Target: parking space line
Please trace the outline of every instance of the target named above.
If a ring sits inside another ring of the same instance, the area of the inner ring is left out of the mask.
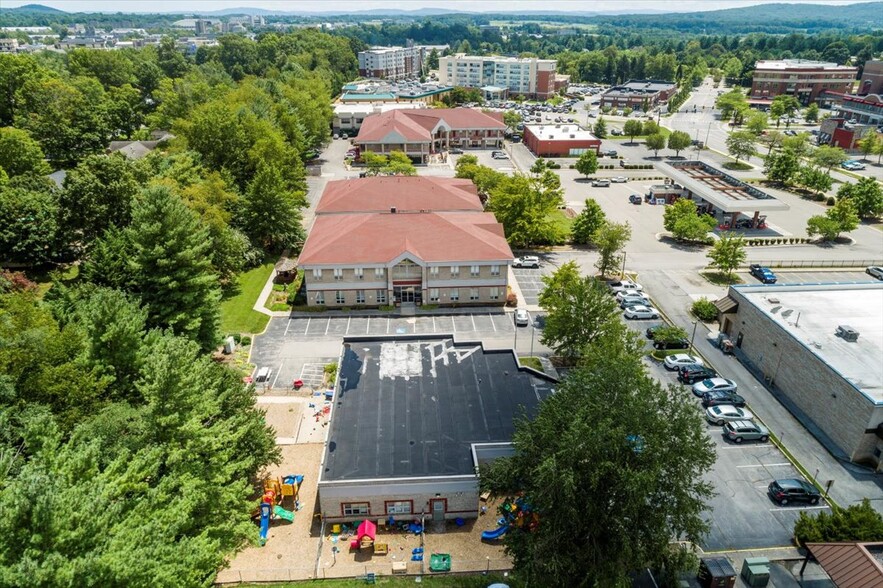
[[[305,337],[307,335],[308,331],[311,321],[311,317],[309,317],[306,326],[304,333]]]
[[[798,508],[794,507],[790,507],[770,508],[769,512],[786,511],[814,510],[829,509],[832,508],[827,505],[821,506],[814,506],[800,507]]]
[[[345,334],[348,334],[349,332],[350,325],[351,321],[351,317],[348,317],[346,331],[345,329]]]
[[[330,328],[330,323],[331,319],[329,318],[328,317],[326,325],[325,334],[327,337],[329,326]]]
[[[497,328],[496,327],[495,322],[492,315],[490,314],[487,315],[489,316],[494,332],[497,332]]]
[[[452,322],[452,328],[454,333],[458,332],[457,331],[456,327],[456,323],[453,316],[452,318],[451,316]]]
[[[275,388],[276,382],[278,378],[284,364],[284,362],[282,362],[277,370],[276,376],[275,376],[272,385],[271,383],[271,388]]]
[[[291,324],[292,319],[290,317],[287,323],[286,328],[284,332],[283,337],[287,336],[287,333]]]
[[[762,464],[738,465],[737,468],[752,468],[771,467],[790,466],[792,465],[789,461],[784,463]]]
[[[769,444],[765,445],[731,445],[718,447],[718,449],[743,449],[772,448],[776,446]]]
[[[389,334],[390,320],[390,318],[387,318],[387,324],[386,333]]]
[[[476,326],[474,318],[474,314],[470,314],[470,316],[473,326],[473,331],[477,331],[478,330]]]
[[[370,319],[371,317],[369,316],[367,321],[366,328],[366,334],[370,333],[369,332],[370,324]]]
[[[434,316],[431,317],[432,321],[433,328],[432,331],[433,333],[437,333],[438,332],[437,330],[435,318]]]

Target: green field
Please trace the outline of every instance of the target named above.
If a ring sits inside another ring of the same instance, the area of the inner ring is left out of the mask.
[[[262,332],[268,323],[269,317],[252,309],[274,267],[274,262],[265,261],[262,265],[247,271],[238,276],[236,285],[225,293],[220,305],[221,323],[221,330],[224,335],[232,333],[250,333],[254,334]]]

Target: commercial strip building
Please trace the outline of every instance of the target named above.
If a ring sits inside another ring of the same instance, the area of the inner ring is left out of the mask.
[[[537,157],[563,157],[579,155],[592,148],[596,153],[600,150],[601,140],[594,136],[590,131],[586,130],[575,124],[557,124],[553,125],[526,125],[524,129],[523,142]]]
[[[600,106],[614,108],[631,108],[632,110],[649,111],[661,103],[667,102],[670,97],[677,91],[677,86],[673,81],[650,80],[630,80],[625,83],[610,88],[601,95]]]
[[[297,263],[305,272],[304,280],[308,305],[335,307],[418,306],[425,303],[443,306],[503,306],[508,292],[508,266],[513,256],[501,226],[491,213],[485,213],[475,187],[470,180],[433,177],[375,177],[329,182],[317,208],[317,216]]]
[[[664,172],[675,182],[651,187],[649,197],[654,198],[665,198],[669,204],[678,197],[686,197],[696,202],[700,212],[715,216],[722,224],[734,226],[740,215],[752,216],[752,227],[758,227],[766,217],[762,213],[790,210],[788,205],[769,194],[703,162],[690,160],[668,162],[661,165]]]
[[[397,82],[389,82],[372,80],[354,82],[344,85],[338,102],[344,104],[364,104],[399,103],[418,102],[427,104],[440,100],[443,95],[449,92],[454,88],[433,83],[426,83],[401,81]]]
[[[482,148],[499,147],[502,143],[506,129],[501,112],[488,112],[467,108],[427,109],[393,110],[383,113],[371,115],[364,119],[358,134],[353,142],[363,150],[378,153],[388,153],[392,151],[402,151],[416,161],[423,163],[433,154],[448,150],[453,147],[464,148]]]
[[[728,295],[716,303],[720,312],[721,330],[734,342],[737,356],[765,380],[785,406],[834,453],[850,460],[883,469],[883,354],[883,283],[870,281],[866,283],[834,284],[803,284],[730,287]]]
[[[408,102],[396,103],[336,103],[333,107],[333,113],[332,132],[358,132],[365,118],[373,114],[380,114],[397,109],[419,109],[426,108],[426,104],[422,102]]]
[[[858,70],[856,67],[838,65],[834,63],[796,59],[776,60],[764,60],[756,62],[752,79],[752,85],[749,97],[750,101],[756,104],[770,103],[778,95],[793,95],[804,105],[825,100],[824,94],[829,92],[850,93],[854,84]]]
[[[373,78],[395,80],[403,78],[418,77],[422,74],[425,52],[424,47],[411,45],[404,47],[399,46],[389,47],[372,47],[367,50],[358,52],[359,76]]]
[[[863,96],[839,94],[829,95],[832,99],[832,108],[836,113],[822,122],[820,126],[819,142],[842,148],[848,151],[859,149],[857,143],[869,133],[879,133],[883,127],[883,94],[868,94]]]
[[[556,77],[557,60],[492,56],[470,56],[463,54],[456,55],[441,57],[439,61],[439,82],[446,86],[457,86],[475,88],[494,88],[494,99],[504,99],[510,96],[521,95],[528,98],[545,99],[554,95],[558,88],[566,86],[566,77]]]
[[[555,379],[521,366],[512,350],[488,351],[479,343],[456,342],[445,336],[414,336],[388,339],[345,338],[339,363],[338,380],[318,483],[319,505],[323,520],[335,522],[361,520],[411,520],[425,514],[427,523],[459,518],[476,518],[479,514],[478,465],[512,453],[511,441],[517,418],[523,414],[533,417],[541,401],[554,394]]]

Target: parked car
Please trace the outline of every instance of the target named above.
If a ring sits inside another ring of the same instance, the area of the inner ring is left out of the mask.
[[[664,328],[668,325],[661,324],[659,325],[655,325],[647,328],[645,332],[647,338],[653,340],[655,337],[656,330],[657,331]]]
[[[617,157],[618,153],[616,150],[608,150],[602,153],[604,155],[608,157]]]
[[[688,349],[690,346],[690,342],[684,338],[679,338],[681,339],[666,341],[654,341],[653,346],[656,349],[662,350],[675,349]]]
[[[614,294],[622,290],[630,290],[643,291],[643,286],[629,279],[624,280],[616,281],[608,283],[608,286]]]
[[[333,135],[333,139],[336,140],[340,138],[340,137],[338,133],[334,133]]]
[[[639,296],[643,296],[643,292],[639,290],[631,288],[620,290],[615,294],[616,302],[621,302],[624,298],[628,297]]]
[[[514,315],[514,319],[516,326],[528,326],[530,322],[530,317],[528,311],[520,308],[515,311]]]
[[[702,400],[702,406],[706,408],[717,405],[729,404],[734,406],[741,407],[745,406],[746,403],[743,397],[730,391],[717,391],[704,394]]]
[[[610,180],[606,179],[596,179],[591,182],[591,186],[594,187],[609,187],[611,183]]]
[[[349,135],[346,133],[342,133],[340,136],[340,138],[345,140],[349,138]]]
[[[512,265],[513,267],[522,268],[539,268],[539,258],[535,256],[522,256],[524,257],[514,258]]]
[[[692,364],[694,365],[683,366],[679,369],[678,380],[683,383],[691,385],[706,379],[717,377],[717,373],[713,369],[697,364]]]
[[[766,443],[769,439],[769,431],[764,427],[751,421],[743,420],[729,421],[723,425],[722,436],[736,443],[740,443],[744,440],[755,440]]]
[[[621,136],[623,135],[623,131],[617,128],[613,128],[611,131],[611,135],[616,136]]]
[[[768,485],[768,494],[772,500],[781,506],[784,506],[792,502],[802,502],[814,505],[818,504],[821,498],[821,494],[815,486],[803,480],[797,479],[782,479],[775,480]]]
[[[664,361],[664,367],[670,371],[678,369],[680,366],[694,364],[703,365],[703,361],[699,357],[687,354],[674,354],[666,357]]]
[[[777,280],[776,276],[770,269],[757,264],[752,264],[749,266],[750,274],[765,284],[775,284]]]
[[[641,294],[633,295],[625,296],[620,299],[620,308],[623,309],[633,306],[641,305],[643,306],[647,306],[651,304],[650,300],[645,296]]]
[[[626,319],[655,319],[659,317],[658,311],[653,307],[641,305],[630,307],[625,309],[624,313],[623,313]]]
[[[696,383],[692,388],[694,395],[701,397],[705,394],[710,392],[725,391],[730,391],[735,392],[738,388],[737,384],[732,380],[717,377],[713,378],[709,378]]]
[[[636,194],[633,194],[629,196],[629,202],[636,205],[640,205],[642,204],[642,200],[641,196]]]
[[[870,266],[866,268],[866,273],[875,278],[879,280],[883,280],[883,267],[877,266]]]
[[[621,176],[617,176],[609,179],[613,183],[625,183],[628,181],[626,177]]]
[[[460,148],[451,148],[449,151],[450,154],[463,154],[464,152],[464,150]]]
[[[841,166],[844,169],[851,171],[864,170],[866,165],[858,161],[854,160],[849,160],[842,163]]]
[[[712,406],[706,409],[705,417],[710,423],[722,426],[728,421],[749,420],[753,419],[754,415],[746,409],[733,406],[732,405],[723,404]]]

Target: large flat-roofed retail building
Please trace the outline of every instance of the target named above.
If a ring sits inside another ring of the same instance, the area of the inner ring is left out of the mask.
[[[800,419],[811,422],[810,431],[817,429],[834,452],[853,461],[871,464],[881,469],[883,450],[883,304],[883,283],[875,281],[846,284],[801,284],[731,287],[726,297],[716,303],[721,311],[721,328],[735,344],[737,356],[764,379],[787,407]]]
[[[488,351],[478,342],[454,342],[449,336],[418,336],[386,339],[346,338],[343,343],[338,379],[318,484],[320,509],[324,519],[336,522],[370,518],[411,520],[423,513],[433,520],[477,517],[479,512],[478,464],[512,453],[511,442],[518,416],[534,416],[541,401],[554,394],[555,379],[521,366],[511,350]]]
[[[540,157],[563,157],[580,155],[589,149],[599,152],[601,144],[601,140],[594,136],[590,131],[586,130],[575,124],[558,124],[554,125],[526,125],[524,132],[524,144],[536,155]]]

